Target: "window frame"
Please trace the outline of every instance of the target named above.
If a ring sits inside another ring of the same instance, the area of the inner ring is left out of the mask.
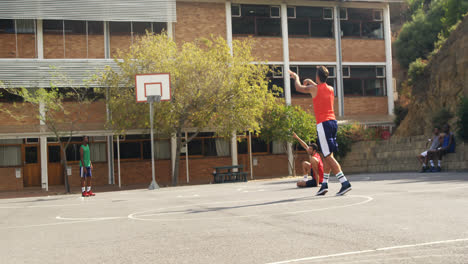
[[[298,18],[296,17],[297,15],[296,10],[296,6],[287,6],[287,10],[291,9],[289,8],[293,9],[294,13],[294,16],[289,16],[288,14],[287,18],[290,19],[294,19]]]
[[[24,166],[23,161],[24,163],[23,156],[23,149],[24,149],[22,145],[24,144],[0,144],[0,147],[19,147],[20,149],[21,156],[20,160],[20,164],[18,165],[6,166],[0,165],[0,168],[15,168],[22,167]],[[36,145],[38,145],[37,142]]]
[[[306,7],[315,8],[322,8],[322,15],[320,18],[316,17],[301,17],[289,18],[288,16],[288,19],[293,19],[296,21],[303,21],[307,23],[308,30],[308,34],[291,34],[291,30],[289,30],[290,26],[288,22],[288,36],[290,38],[325,38],[334,39],[334,30],[333,21],[331,25],[331,35],[329,36],[317,36],[313,35],[313,30],[312,23],[315,22],[325,22],[329,23],[334,19],[332,14],[332,19],[325,19],[324,17],[324,13],[325,9],[331,9],[333,14],[333,9],[328,7],[312,6],[308,6]],[[295,9],[298,6],[294,6]]]
[[[225,158],[230,156],[207,155],[206,156],[205,141],[207,139],[213,139],[215,140],[223,137],[216,137],[213,132],[206,132],[209,133],[213,133],[213,136],[198,136],[198,135],[191,140],[186,146],[184,149],[186,150],[184,153],[181,148],[180,159],[185,159],[186,155],[188,158]],[[201,140],[201,149],[202,147],[201,155],[192,155],[188,153],[188,155],[186,154],[187,149],[189,153],[191,148],[187,145],[191,142],[195,140]],[[185,137],[181,139],[184,141]]]
[[[342,34],[341,38],[348,39],[372,39],[383,40],[385,39],[384,34],[384,30],[383,17],[382,15],[382,20],[375,20],[374,17],[374,11],[381,11],[381,12],[383,16],[382,10],[372,9],[369,10],[373,13],[372,14],[372,18],[374,19],[348,19],[348,12],[346,11],[347,16],[346,19],[339,19],[342,20],[353,23],[359,23],[359,36],[344,36],[344,32],[343,27],[340,23],[340,27]],[[363,24],[367,23],[371,23],[372,22],[379,22],[381,26],[382,33],[382,37],[372,37],[364,36]],[[356,9],[364,9],[368,10],[370,9],[366,8],[353,8]]]
[[[376,78],[370,77],[355,77],[351,76],[345,79],[354,80],[360,80],[361,84],[360,85],[360,90],[363,92],[359,95],[343,95],[346,97],[355,97],[353,98],[360,97],[385,97],[387,96],[386,83],[385,77],[377,77],[377,68],[385,68],[382,66],[374,66],[371,65],[367,66],[355,66],[358,68],[374,68],[376,74]],[[365,83],[368,80],[382,80],[382,84],[383,86],[381,87],[382,91],[382,95],[370,95],[366,94],[366,90]],[[351,68],[350,70],[349,68],[349,73],[351,73]],[[350,68],[350,66],[345,66],[343,67],[348,67]],[[385,74],[385,69],[384,72]],[[344,86],[343,89],[344,91]]]
[[[376,69],[376,78],[385,78],[386,76],[385,67],[383,66],[376,66],[375,71]],[[382,69],[382,73],[383,73],[382,75],[378,75],[378,70],[381,69]]]
[[[373,21],[375,21],[382,22],[383,20],[383,11],[379,9],[376,9],[372,10],[373,15],[372,13]],[[376,18],[375,14],[378,13],[380,14],[380,19],[376,19]]]
[[[340,20],[348,20],[348,8],[344,7],[340,7],[340,15],[339,13],[340,17]],[[344,10],[346,15],[345,17],[341,17],[341,11]]]
[[[232,4],[231,7],[231,17],[242,17],[242,11],[241,4]],[[233,6],[234,7],[238,8],[239,14],[240,15],[233,15],[232,8],[233,10]]]
[[[281,18],[281,6],[271,5],[269,6],[270,16],[268,17],[273,18]],[[278,10],[278,16],[273,16],[272,14],[272,10],[275,8],[279,9]]]
[[[333,11],[333,8],[329,7],[324,7],[322,13],[323,13],[322,15],[322,19],[325,20],[334,20],[333,13],[334,9]],[[325,15],[325,10],[330,10],[331,12],[331,17],[329,18],[328,19]]]
[[[244,18],[247,22],[252,23],[253,27],[253,32],[249,33],[234,33],[234,25],[237,24],[233,21],[232,20],[231,25],[233,33],[232,32],[233,37],[243,37],[247,36],[262,37],[266,37],[281,38],[282,36],[281,24],[279,24],[279,31],[275,34],[259,34],[259,21],[264,20],[279,20],[280,22],[281,16],[281,10],[280,6],[275,5],[261,4],[250,4],[240,5],[239,3],[239,5],[242,11],[242,6],[263,6],[268,7],[269,13],[269,15],[263,16],[254,15],[252,16],[233,16],[233,18]],[[280,9],[280,16],[278,17],[272,17],[271,14],[271,8],[273,7],[279,7]],[[237,4],[231,4],[231,8],[232,6]]]
[[[342,66],[343,70],[342,68],[342,78],[350,78],[351,76],[351,71],[350,66]],[[344,74],[345,70],[344,72],[345,67],[347,69],[348,73],[347,75]]]

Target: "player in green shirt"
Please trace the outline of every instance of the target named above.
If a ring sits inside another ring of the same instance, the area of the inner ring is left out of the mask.
[[[91,172],[93,168],[90,158],[90,153],[88,141],[88,137],[84,135],[82,144],[80,147],[80,172],[82,191],[82,196],[85,197],[91,196],[95,196],[95,195],[91,190],[91,178],[92,174]],[[85,179],[86,181],[86,186],[88,187],[85,187]]]

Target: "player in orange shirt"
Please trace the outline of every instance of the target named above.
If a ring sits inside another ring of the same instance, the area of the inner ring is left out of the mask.
[[[317,144],[313,143],[308,145],[293,132],[293,137],[299,141],[299,142],[306,151],[309,156],[309,161],[305,161],[302,163],[304,180],[298,181],[297,184],[298,187],[316,187],[323,182],[323,164],[320,156],[318,152],[318,148]],[[308,178],[309,171],[313,179],[309,180]]]
[[[311,94],[313,101],[313,105],[317,126],[317,141],[323,158],[324,166],[324,179],[321,187],[317,194],[318,195],[325,195],[328,191],[328,181],[330,172],[333,172],[340,182],[342,186],[337,194],[338,196],[343,195],[352,189],[350,184],[341,169],[340,165],[335,159],[333,155],[338,149],[336,138],[338,127],[333,108],[334,100],[334,89],[326,83],[329,73],[326,67],[322,66],[318,66],[316,76],[315,75],[316,82],[309,79],[303,84],[300,83],[300,78],[296,73],[289,71],[290,75],[295,81],[296,91],[306,94]]]

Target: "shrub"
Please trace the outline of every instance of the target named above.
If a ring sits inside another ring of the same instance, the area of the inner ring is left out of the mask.
[[[394,122],[396,127],[398,127],[404,119],[408,113],[408,108],[402,106],[401,104],[397,103],[396,105],[395,103],[394,112],[395,117]]]
[[[458,136],[464,140],[466,142],[468,142],[468,97],[462,97],[460,101],[457,111],[457,130]]]
[[[335,153],[336,157],[338,160],[342,160],[351,149],[352,143],[354,142],[352,138],[353,134],[352,132],[353,128],[352,125],[343,125],[345,126],[340,126],[337,135],[338,151],[339,152]]]
[[[423,79],[424,75],[424,72],[427,65],[427,60],[424,60],[420,58],[418,58],[413,62],[409,65],[408,76],[408,84],[410,85],[414,85],[414,84],[419,82]]]

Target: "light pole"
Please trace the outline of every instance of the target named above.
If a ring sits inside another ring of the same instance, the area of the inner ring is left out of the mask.
[[[152,181],[149,187],[149,190],[159,189],[159,185],[156,183],[155,176],[154,152],[154,145],[153,124],[153,102],[157,102],[156,103],[160,102],[162,96],[158,95],[153,95],[151,96],[147,96],[147,101],[149,104],[150,109],[150,113],[151,139],[151,153],[152,173]]]

